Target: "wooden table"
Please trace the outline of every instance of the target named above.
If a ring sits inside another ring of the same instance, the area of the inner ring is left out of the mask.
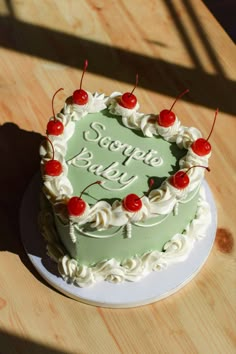
[[[235,143],[236,121],[235,117],[236,71],[236,54],[234,44],[200,0],[151,0],[107,1],[103,0],[73,1],[12,1],[0,2],[0,118],[1,190],[0,201],[0,353],[97,353],[235,353],[236,343],[236,310],[235,207]],[[84,82],[85,89],[107,93],[130,90],[134,85],[136,71],[140,78],[136,94],[144,112],[158,112],[163,108],[169,107],[179,92],[187,87],[191,90],[176,106],[176,111],[183,124],[197,126],[207,137],[213,121],[215,109],[219,107],[220,111],[211,140],[213,151],[210,163],[211,171],[206,177],[213,192],[218,210],[218,228],[216,240],[208,261],[198,276],[179,292],[164,300],[151,305],[130,309],[102,309],[77,302],[60,294],[44,282],[27,258],[20,240],[18,217],[21,200],[27,185],[39,167],[38,146],[44,135],[47,121],[51,114],[51,96],[60,87],[64,87],[64,92],[59,94],[56,101],[56,110],[61,108],[61,102],[78,87],[85,58],[90,62]]]

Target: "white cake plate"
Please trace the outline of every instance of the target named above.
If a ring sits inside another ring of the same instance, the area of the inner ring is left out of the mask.
[[[214,200],[208,184],[204,181],[204,186],[207,200],[210,204],[212,216],[212,222],[208,229],[206,237],[200,241],[196,241],[193,249],[187,260],[171,265],[166,269],[161,271],[153,272],[149,275],[138,282],[126,282],[119,284],[114,284],[104,281],[87,288],[81,288],[72,284],[66,283],[60,276],[57,270],[57,265],[46,255],[46,245],[44,240],[39,231],[37,218],[39,211],[40,178],[37,174],[31,182],[26,191],[21,205],[20,218],[21,238],[27,254],[32,263],[42,277],[52,286],[62,293],[76,300],[92,305],[113,308],[127,308],[140,306],[152,303],[162,299],[176,292],[184,286],[195,277],[202,267],[207,259],[212,248],[215,237],[217,224],[217,215]]]

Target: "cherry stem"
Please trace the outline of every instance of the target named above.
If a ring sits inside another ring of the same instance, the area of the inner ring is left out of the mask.
[[[149,188],[147,192],[141,197],[136,199],[137,200],[141,200],[144,196],[149,194],[154,183],[154,179],[150,179],[149,184]]]
[[[56,118],[54,108],[54,99],[58,92],[62,90],[64,90],[64,88],[61,88],[57,90],[54,94],[52,98],[52,109],[54,120],[55,122],[56,120]]]
[[[188,171],[182,172],[184,173],[180,176],[183,177],[184,177],[184,175],[188,174],[189,170],[191,170],[193,168],[197,167],[204,168],[209,172],[210,172],[210,168],[206,166],[199,165],[195,165],[190,167],[186,170]]]
[[[83,73],[82,74],[80,82],[80,91],[82,87],[82,83],[85,72],[88,66],[88,60],[86,59],[84,63]]]
[[[53,160],[54,160],[54,156],[55,152],[54,147],[51,141],[47,136],[46,138],[48,142],[49,142],[52,149],[53,154],[52,159]]]
[[[93,185],[98,184],[100,185],[102,182],[103,181],[98,181],[94,182],[90,184],[82,190],[82,191],[79,198],[81,198],[84,193],[89,187]]]
[[[208,141],[211,135],[214,128],[214,127],[216,120],[217,115],[219,111],[218,107],[215,112],[214,123],[213,121],[212,127],[207,139],[205,140]]]
[[[177,96],[170,109],[169,108],[169,112],[171,112],[174,106],[177,101],[178,100],[184,95],[189,92],[189,89],[187,89],[181,93]]]
[[[130,92],[129,97],[132,95],[138,84],[138,72],[136,75],[136,80],[135,85],[132,91]]]

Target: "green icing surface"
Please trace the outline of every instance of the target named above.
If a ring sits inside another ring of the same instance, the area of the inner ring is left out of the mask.
[[[79,195],[84,188],[95,181],[102,180],[105,187],[94,185],[82,196],[88,203],[92,204],[101,199],[106,200],[111,202],[115,199],[123,199],[127,194],[132,193],[142,196],[144,192],[148,190],[148,179],[153,178],[155,182],[153,188],[158,188],[164,179],[175,172],[179,169],[178,160],[186,154],[186,150],[181,150],[173,143],[169,143],[159,137],[148,138],[143,136],[142,132],[124,127],[120,117],[109,114],[108,109],[98,113],[89,114],[76,123],[74,135],[68,142],[68,148],[66,158],[67,162],[78,155],[86,147],[85,159],[79,161],[79,167],[68,163],[68,177],[72,184],[75,195]],[[143,152],[143,158],[146,162],[125,156],[125,147],[122,148],[121,144],[127,144],[132,146],[127,153],[132,153],[136,147]],[[103,171],[116,162],[115,171],[117,180],[112,181],[107,179],[102,176]],[[151,159],[164,157],[163,162],[160,166],[151,166],[149,161],[157,161]],[[120,141],[115,145],[121,148],[117,151],[112,151],[108,145],[115,141]],[[131,181],[128,185],[124,186],[119,178],[123,175],[124,181],[131,179]],[[98,175],[87,170],[92,167],[95,171],[99,169]],[[101,147],[102,141],[108,147]],[[151,149],[155,152],[150,153]],[[108,191],[106,188],[113,189]]]
[[[112,202],[116,199],[123,199],[127,194],[132,193],[142,196],[144,192],[148,190],[148,182],[150,178],[154,179],[154,188],[159,187],[164,180],[179,169],[178,160],[186,154],[186,150],[180,150],[175,143],[169,143],[160,137],[147,138],[143,136],[142,132],[124,127],[120,117],[110,115],[107,109],[99,113],[89,114],[75,123],[75,131],[68,143],[68,148],[66,158],[68,165],[68,177],[72,184],[75,195],[79,195],[84,188],[97,180],[105,181],[105,187],[111,188],[112,192],[99,185],[92,186],[82,197],[91,205],[102,199]],[[177,216],[173,212],[166,216],[159,216],[150,219],[145,222],[131,225],[131,237],[127,239],[126,225],[121,227],[112,227],[106,230],[99,231],[91,228],[89,224],[83,225],[83,230],[75,230],[77,242],[72,244],[69,234],[69,225],[64,225],[55,215],[55,221],[58,232],[63,243],[70,255],[82,264],[91,265],[103,260],[114,258],[120,261],[136,255],[140,256],[147,251],[156,250],[162,251],[163,245],[177,233],[182,233],[186,227],[196,214],[197,204],[199,193],[195,190],[187,197],[187,201],[179,203]],[[127,144],[133,146],[129,149],[129,153],[136,148],[142,151],[142,157],[144,161],[125,156],[125,148],[121,144]],[[114,172],[119,180],[115,181],[104,178],[103,173],[113,163],[117,164]],[[154,158],[163,158],[163,163],[159,166],[150,166],[150,162]],[[124,180],[131,179],[131,183],[123,189],[122,180],[118,178],[125,173]],[[110,144],[115,141],[120,151],[111,151]],[[78,161],[78,157],[83,149],[86,149],[86,158]],[[79,167],[69,163],[75,158]],[[99,171],[98,175],[87,170],[92,167],[95,171]],[[147,157],[152,149],[152,154]]]
[[[63,225],[56,216],[55,220],[57,228],[59,232],[62,241],[72,257],[78,260],[79,263],[87,265],[95,264],[100,261],[115,258],[120,261],[136,255],[141,255],[147,251],[156,250],[162,251],[164,244],[169,240],[177,233],[182,233],[186,227],[196,214],[197,204],[199,193],[193,193],[188,202],[179,204],[178,212],[177,216],[171,213],[166,218],[160,217],[153,218],[144,223],[143,225],[149,225],[161,220],[163,221],[156,226],[146,227],[132,225],[132,237],[127,239],[125,227],[117,228],[113,227],[105,231],[94,231],[88,230],[93,234],[98,236],[110,235],[115,233],[113,237],[107,238],[96,238],[85,236],[76,231],[77,241],[74,245],[69,236],[69,229],[68,225]]]

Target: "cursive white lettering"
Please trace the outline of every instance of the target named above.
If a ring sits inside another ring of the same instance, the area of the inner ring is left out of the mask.
[[[101,123],[97,122],[93,122],[90,126],[92,131],[88,130],[84,132],[84,140],[91,142],[97,142],[100,147],[108,149],[113,152],[117,152],[118,151],[128,158],[124,160],[123,165],[127,166],[132,160],[137,160],[142,161],[146,164],[154,167],[158,166],[162,164],[162,159],[157,157],[153,157],[154,154],[158,154],[158,152],[152,149],[148,150],[148,152],[144,151],[138,147],[133,147],[131,144],[123,143],[119,140],[112,140],[112,138],[108,136],[103,136],[101,132],[106,130],[106,126]],[[95,137],[94,134],[92,134],[95,133]]]
[[[101,134],[100,129],[102,130],[106,130],[106,128],[102,123],[96,122],[92,122],[90,126],[91,126],[92,130],[95,131],[96,135],[94,138],[89,138],[89,136],[91,132],[89,131],[85,131],[84,134],[84,139],[91,142],[97,142],[101,139],[102,135]]]
[[[90,166],[91,162],[90,162],[93,157],[92,151],[91,153],[85,146],[80,152],[80,153],[76,155],[76,156],[69,160],[67,160],[67,162],[69,165],[73,165],[77,167],[85,167],[85,168]]]

